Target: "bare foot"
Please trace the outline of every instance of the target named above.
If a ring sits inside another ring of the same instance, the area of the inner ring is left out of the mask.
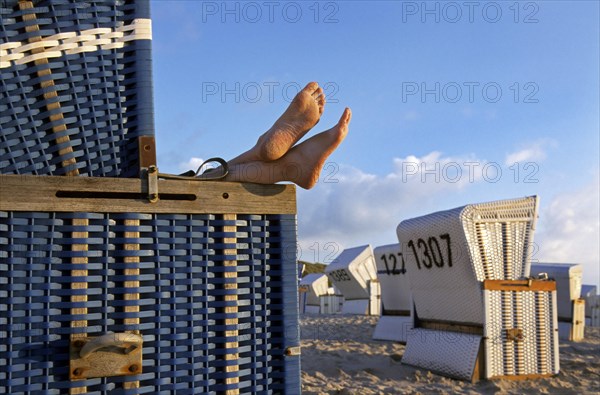
[[[290,181],[305,189],[311,189],[317,182],[325,161],[328,157],[346,137],[351,116],[350,108],[346,108],[337,125],[327,131],[321,133],[292,148],[288,153],[278,160],[269,162],[256,161],[230,166],[230,172],[226,179],[227,181],[250,182],[265,184],[271,184],[281,181]]]
[[[235,165],[247,162],[260,161],[264,162],[277,160],[287,153],[289,149],[307,133],[319,120],[325,105],[325,96],[321,87],[315,82],[310,82],[307,86],[298,93],[284,113],[267,132],[260,136],[256,144],[252,149],[229,161],[229,165]]]
[[[346,108],[339,121],[334,127],[311,138],[291,149],[287,155],[282,158],[280,166],[287,168],[294,167],[298,170],[295,176],[292,171],[288,174],[287,181],[293,182],[299,186],[306,189],[311,189],[317,182],[325,161],[346,137],[351,117],[351,110]]]

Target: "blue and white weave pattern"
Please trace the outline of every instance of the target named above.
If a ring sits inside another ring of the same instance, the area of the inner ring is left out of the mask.
[[[86,386],[88,394],[215,394],[234,389],[242,393],[273,394],[300,394],[300,375],[299,356],[285,356],[286,348],[299,346],[296,267],[296,220],[294,215],[237,215],[235,221],[220,215],[128,214],[12,212],[0,211],[0,394],[64,394],[71,388]],[[69,338],[74,333],[86,333],[90,336],[135,330],[143,336],[143,371],[140,375],[69,381]],[[224,310],[232,304],[224,299],[231,293],[237,294],[237,325],[230,325],[225,322],[232,315]],[[139,381],[139,389],[124,389],[123,382]],[[87,302],[73,302],[72,295],[87,294]],[[73,270],[87,269],[87,277],[74,277]],[[88,289],[73,289],[71,284],[86,281]],[[87,307],[87,314],[74,315],[72,308]],[[139,300],[126,300],[124,293],[139,293]],[[233,363],[240,367],[238,371],[228,373],[224,367]],[[87,320],[87,327],[72,327],[72,321]],[[139,276],[125,275],[125,269],[139,269]],[[233,330],[239,334],[236,339],[229,339],[224,332]],[[139,306],[139,312],[125,312],[125,306]],[[124,283],[138,281],[140,287],[126,288]],[[86,227],[72,225],[79,219],[86,219]],[[125,324],[124,319],[136,318],[140,324]],[[235,350],[225,346],[232,340],[239,344]],[[88,245],[85,251],[76,250],[72,245]],[[74,257],[88,260],[83,264],[73,263]],[[238,284],[235,290],[224,286],[232,281]],[[226,354],[237,354],[236,361],[226,358]],[[125,249],[130,244],[139,245],[139,249]],[[237,262],[233,267],[222,263],[232,260]],[[231,377],[237,377],[235,385],[226,381]],[[234,278],[225,275],[231,271],[237,272]],[[87,234],[86,238],[75,238],[82,233]],[[235,237],[235,243],[226,242]]]
[[[135,177],[139,171],[138,137],[154,135],[151,64],[151,33],[148,0],[80,1],[76,0],[22,1],[0,0],[0,174],[71,175]]]

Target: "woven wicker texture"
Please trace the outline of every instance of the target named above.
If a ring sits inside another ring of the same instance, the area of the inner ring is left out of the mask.
[[[481,341],[480,335],[424,329],[413,329],[408,332],[408,338],[405,352],[402,359],[402,363],[426,369],[450,377],[470,381],[473,375],[476,361]]]
[[[486,323],[484,327],[486,364],[486,378],[501,376],[558,374],[559,371],[557,318],[556,311],[556,291],[508,291],[484,290]],[[508,339],[508,332],[515,329],[522,331],[521,339],[517,340]]]
[[[500,279],[515,280],[529,276],[534,232],[537,219],[537,211],[538,202],[536,196],[526,198],[505,200],[471,205],[467,205],[461,213],[461,218],[474,270],[479,281]]]
[[[0,212],[0,372],[0,394],[67,394],[69,388],[86,386],[89,394],[213,394],[231,390],[269,394],[300,393],[299,356],[284,356],[286,347],[299,346],[296,270],[296,223],[294,215],[238,215],[236,220],[225,220],[223,216],[203,215]],[[69,338],[74,333],[86,333],[91,336],[138,329],[143,337],[143,373],[136,376],[69,381]],[[227,324],[231,314],[224,311],[229,305],[226,295],[237,294],[236,325]],[[124,382],[139,381],[139,389],[124,389]],[[87,320],[87,328],[72,327],[72,321]],[[72,301],[75,294],[87,294],[87,302]],[[87,307],[87,314],[73,315],[73,308]],[[73,289],[72,283],[87,282],[87,289]],[[85,278],[73,276],[79,268],[88,270]],[[77,218],[88,221],[85,227],[72,225]],[[127,275],[125,270],[139,268],[139,276]],[[235,339],[228,338],[225,333],[234,329],[238,335]],[[123,297],[133,292],[140,294],[134,301]],[[138,244],[140,249],[124,249],[124,245]],[[72,263],[79,257],[87,258],[85,264]],[[139,287],[127,288],[125,282],[137,282]],[[87,233],[85,238],[74,238],[73,233]],[[237,260],[237,265],[223,265],[224,261]],[[126,306],[139,306],[139,311],[126,310]],[[72,247],[87,244],[85,252]],[[231,363],[240,367],[236,370],[226,370]],[[223,242],[229,238],[236,238],[235,244]],[[238,345],[235,349],[226,347],[232,342]],[[236,354],[235,361],[226,356]],[[236,282],[236,288],[225,286]],[[126,236],[139,233],[139,238]],[[237,378],[233,384],[226,379]],[[236,276],[226,276],[234,270]]]
[[[151,65],[151,37],[148,0],[87,1],[63,0],[24,2],[6,0],[0,2],[0,172],[7,174],[72,175],[136,177],[139,171],[139,153],[137,137],[154,134]]]
[[[508,200],[464,206],[403,221],[396,229],[410,282],[417,313],[420,318],[468,323],[483,324],[483,301],[480,282],[487,279],[517,279],[529,274],[530,260],[530,250],[537,213],[537,197]]]
[[[414,327],[414,318],[411,316],[391,316],[381,315],[373,332],[373,339],[378,340],[385,340],[406,343],[408,338],[408,334]]]
[[[464,248],[466,240],[460,219],[461,208],[403,221],[398,228],[398,236],[411,286],[411,290],[418,318],[483,324],[483,304],[481,290],[471,266],[469,255]],[[426,247],[431,252],[428,243],[430,239],[435,252],[441,254],[437,258],[438,263],[443,261],[443,265],[430,264],[424,253]],[[450,256],[447,251],[450,245],[452,265],[450,267]],[[418,255],[419,265],[415,257],[415,251]],[[447,234],[446,238],[439,237]],[[440,251],[436,250],[439,244]],[[435,245],[434,238],[438,241]],[[423,243],[418,242],[423,239]]]

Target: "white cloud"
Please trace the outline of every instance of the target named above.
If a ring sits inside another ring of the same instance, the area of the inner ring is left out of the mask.
[[[539,250],[534,252],[533,260],[537,258],[542,262],[579,263],[584,266],[584,283],[590,283],[598,285],[600,280],[600,252],[599,248],[600,234],[600,185],[596,174],[594,181],[577,191],[563,193],[554,197],[546,207],[540,211],[539,227],[535,242]]]
[[[507,154],[505,159],[505,163],[508,167],[516,163],[529,162],[536,162],[543,161],[546,157],[546,151],[548,147],[555,145],[555,142],[547,139],[542,139],[536,141],[521,149],[517,151]]]
[[[489,201],[508,197],[497,195],[502,188],[496,189],[481,176],[481,170],[486,162],[471,156],[447,157],[438,152],[432,152],[421,157],[412,155],[393,159],[391,172],[382,176],[374,175],[353,167],[341,166],[334,172],[326,168],[325,175],[312,191],[298,190],[298,225],[300,252],[299,259],[329,263],[345,248],[368,244],[374,246],[397,242],[395,230],[398,224],[403,220],[437,211],[486,200],[482,196],[493,194]],[[594,182],[578,191],[563,193],[546,202],[542,196],[538,229],[535,237],[536,249],[533,259],[549,262],[582,263],[584,267],[584,282],[598,284],[599,276],[600,199],[597,173]],[[461,177],[454,182],[448,182],[455,177],[443,172],[457,165],[462,171]],[[480,165],[469,175],[468,163]],[[478,195],[477,191],[483,191],[483,195]]]
[[[473,157],[445,157],[439,152],[432,152],[422,157],[411,155],[404,158],[394,158],[392,171],[388,175],[380,176],[370,174],[349,166],[341,166],[334,174],[327,166],[319,183],[312,191],[298,191],[299,237],[302,255],[300,259],[329,263],[338,253],[331,255],[334,248],[340,252],[345,248],[365,244],[390,243],[396,240],[395,230],[401,220],[425,214],[436,210],[447,209],[460,205],[461,195],[466,187],[482,180],[481,166],[477,172],[473,170],[473,164],[483,162]]]
[[[178,164],[178,168],[181,173],[191,170],[196,171],[198,168],[204,161],[203,159],[195,157],[191,157],[187,162],[182,162]]]

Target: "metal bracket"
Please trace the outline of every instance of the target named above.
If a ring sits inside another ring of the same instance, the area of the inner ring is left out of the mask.
[[[159,174],[157,166],[152,165],[147,168],[146,174],[147,178],[148,194],[148,199],[150,203],[154,203],[158,202],[159,198],[158,185],[158,176]]]
[[[294,347],[290,347],[286,348],[285,353],[286,356],[300,356],[301,354],[301,347],[299,346],[292,346]]]
[[[146,169],[153,165],[155,166],[157,165],[156,154],[156,149],[155,138],[152,136],[138,136],[138,142],[139,162],[140,170]]]
[[[103,336],[82,338],[71,340],[70,347],[70,379],[75,380],[91,378],[108,377],[140,374],[142,371],[142,348],[143,340],[141,336],[130,333],[109,333]]]
[[[518,328],[514,328],[510,329],[506,329],[506,337],[507,341],[514,341],[518,342],[523,340],[523,333],[522,329]]]

